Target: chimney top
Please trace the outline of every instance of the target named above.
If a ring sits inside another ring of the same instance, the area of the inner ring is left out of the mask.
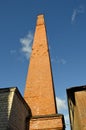
[[[43,25],[44,23],[44,16],[45,15],[41,14],[37,16],[37,25]]]

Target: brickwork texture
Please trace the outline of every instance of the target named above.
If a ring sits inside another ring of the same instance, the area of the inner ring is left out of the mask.
[[[50,58],[49,50],[48,46],[48,42],[46,34],[46,29],[45,25],[44,16],[43,15],[39,15],[37,18],[36,28],[33,43],[32,50],[29,67],[28,70],[27,76],[25,89],[24,98],[29,106],[30,106],[32,114],[32,117],[29,123],[30,123],[29,128],[30,126],[30,130],[64,130],[65,127],[64,126],[63,116],[61,116],[57,115],[57,111],[56,104],[54,88],[52,72]],[[36,116],[37,118],[33,117]],[[50,116],[53,115],[55,116]],[[41,116],[43,117],[40,117]]]
[[[26,130],[26,122],[27,124],[26,119],[29,115],[30,117],[30,110],[28,106],[25,102],[23,98],[20,95],[18,91],[18,90],[15,89],[17,88],[8,88],[4,89],[0,89],[0,130]]]
[[[48,43],[47,39],[46,32],[45,24],[43,15],[39,15],[37,19],[36,29],[35,32],[33,44],[29,67],[26,81],[26,85],[25,90],[24,97],[29,106],[31,107],[33,117],[35,115],[39,115],[52,114],[50,113],[55,114],[56,112],[56,106],[55,99],[54,86],[52,77],[52,73],[50,59],[48,47]]]
[[[79,86],[81,87],[77,87],[71,88],[67,90],[68,102],[69,110],[70,120],[71,126],[71,130],[86,130],[86,86]]]

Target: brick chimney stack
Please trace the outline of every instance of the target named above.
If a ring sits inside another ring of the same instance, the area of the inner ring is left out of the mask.
[[[39,15],[37,18],[36,28],[33,42],[31,58],[30,59],[30,63],[27,76],[24,97],[26,101],[31,108],[32,112],[32,115],[40,115],[51,114],[55,114],[56,112],[56,105],[55,101],[54,86],[52,76],[50,60],[48,45],[47,37],[46,34],[46,30],[45,26],[44,17],[43,15]]]
[[[46,34],[46,30],[45,26],[44,17],[43,15],[40,15],[37,17],[37,21],[35,33],[33,42],[32,51],[30,59],[30,62],[27,75],[25,90],[24,94],[24,98],[31,109],[32,115],[31,119],[28,122],[29,126],[29,130],[65,130],[64,117],[62,114],[57,114],[56,104],[55,97],[54,87],[52,73],[50,59],[49,51],[48,47],[48,43]]]

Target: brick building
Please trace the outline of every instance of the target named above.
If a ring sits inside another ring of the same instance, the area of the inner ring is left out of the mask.
[[[0,89],[0,130],[26,130],[27,124],[27,118],[29,119],[31,116],[31,112],[29,107],[25,101],[16,87],[12,87],[14,88],[4,88]]]
[[[71,130],[86,130],[86,86],[78,86],[80,87],[75,87],[67,89],[67,94],[68,102],[69,112],[70,120]]]

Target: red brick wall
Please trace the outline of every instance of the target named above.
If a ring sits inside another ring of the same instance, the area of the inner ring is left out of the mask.
[[[55,115],[57,116],[53,116],[41,118],[40,117],[38,118],[32,118],[30,121],[30,130],[64,130],[65,127],[63,125],[62,118],[61,114],[60,116]]]

